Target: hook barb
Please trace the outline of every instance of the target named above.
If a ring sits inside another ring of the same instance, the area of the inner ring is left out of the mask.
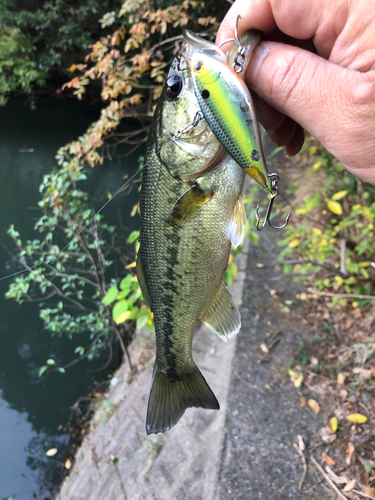
[[[273,173],[274,174],[269,174],[269,178],[271,182],[271,187],[272,189],[265,216],[262,222],[259,214],[259,210],[260,206],[258,201],[256,212],[256,217],[257,221],[256,228],[259,232],[264,228],[267,223],[274,229],[280,229],[284,228],[288,224],[290,216],[290,212],[287,216],[283,225],[279,226],[275,226],[271,223],[270,218],[275,198],[277,197],[278,191],[277,183],[279,179],[278,175]]]

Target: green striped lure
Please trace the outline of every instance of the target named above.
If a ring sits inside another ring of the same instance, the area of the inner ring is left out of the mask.
[[[271,194],[272,188],[261,143],[259,128],[252,99],[248,88],[240,76],[226,63],[207,54],[201,53],[196,53],[192,55],[191,70],[194,83],[195,92],[202,113],[210,128],[229,155],[257,182]]]

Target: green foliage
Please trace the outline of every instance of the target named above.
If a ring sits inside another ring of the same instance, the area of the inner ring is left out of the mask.
[[[375,214],[375,187],[364,183],[345,170],[342,165],[315,141],[311,138],[300,155],[311,168],[304,175],[312,185],[318,186],[312,193],[296,206],[293,218],[285,230],[285,238],[278,243],[284,247],[279,256],[286,274],[292,272],[297,275],[296,280],[305,281],[319,291],[325,290],[339,294],[353,294],[364,296],[373,294],[375,273],[374,266],[375,244],[374,234]],[[349,298],[355,305],[365,305],[369,303],[367,298]],[[332,300],[332,305],[348,303],[345,297],[335,296]],[[293,260],[291,264],[287,264],[288,259]],[[319,179],[314,183],[314,176]]]
[[[17,89],[21,89],[25,92],[30,93],[34,84],[44,85],[46,76],[45,72],[39,69],[35,57],[36,49],[28,37],[21,32],[19,28],[14,27],[10,27],[0,24],[0,105],[6,104],[6,96],[11,92]]]
[[[82,61],[90,46],[100,34],[99,20],[109,8],[120,8],[122,0],[79,0],[74,2],[67,0],[55,0],[51,1],[35,0],[28,2],[9,0],[0,0],[0,104],[4,104],[9,93],[16,90],[20,90],[27,93],[31,92],[34,86],[44,86],[47,77],[57,70],[70,59]]]
[[[72,168],[68,162],[63,162],[61,168],[53,170],[50,175],[46,175],[40,188],[44,196],[39,203],[44,213],[36,223],[35,229],[41,234],[41,238],[23,243],[18,232],[12,226],[8,232],[18,248],[18,257],[25,267],[25,274],[19,276],[12,282],[6,295],[7,298],[13,298],[20,303],[36,301],[40,302],[40,316],[44,322],[45,328],[53,335],[67,335],[72,339],[86,332],[90,333],[91,343],[86,347],[80,346],[74,351],[79,355],[91,359],[112,341],[115,334],[124,345],[130,341],[130,327],[135,325],[139,317],[141,294],[135,276],[129,273],[120,283],[120,291],[107,275],[115,254],[129,253],[129,247],[126,249],[119,246],[120,232],[113,226],[106,225],[99,214],[94,217],[94,209],[88,205],[88,195],[77,187],[77,183],[84,181],[86,177],[84,167]],[[127,323],[119,322],[112,304],[119,294],[128,312]],[[40,371],[40,375],[53,365],[49,359]]]

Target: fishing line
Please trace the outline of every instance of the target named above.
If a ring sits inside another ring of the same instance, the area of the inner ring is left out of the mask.
[[[64,252],[69,246],[81,233],[84,230],[90,225],[97,215],[99,215],[110,202],[121,192],[125,189],[128,185],[138,174],[142,172],[145,167],[145,165],[140,169],[122,185],[110,199],[101,207],[81,230],[73,236],[73,237],[68,243],[60,252]],[[25,269],[4,277],[0,277],[0,281],[16,276],[25,272],[25,270],[30,272],[34,269],[38,267],[43,266],[43,263],[33,265],[32,267],[26,266],[28,265],[24,263]]]

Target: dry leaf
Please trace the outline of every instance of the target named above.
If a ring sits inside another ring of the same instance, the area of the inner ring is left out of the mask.
[[[318,365],[319,361],[317,357],[312,356],[311,359],[311,364],[316,365]]]
[[[335,440],[337,436],[332,431],[329,427],[324,427],[320,429],[319,433],[321,437],[322,441],[328,444],[331,443]]]
[[[370,369],[358,368],[354,368],[353,370],[353,374],[361,374],[365,380],[369,379],[372,375],[372,370]]]
[[[317,401],[313,400],[314,399],[309,399],[307,403],[308,405],[316,414],[319,413],[320,409],[320,407]]]
[[[304,395],[300,394],[300,400],[301,406],[304,406],[302,407],[306,406],[307,402],[307,398]]]
[[[354,489],[356,483],[356,479],[351,480],[347,485],[346,485],[342,491],[344,492],[348,492]]]
[[[346,418],[350,421],[354,423],[361,424],[365,423],[368,420],[366,416],[363,415],[358,413],[353,413],[355,414],[348,415]]]
[[[375,498],[375,488],[365,488],[363,491],[363,493],[371,497]]]
[[[67,459],[65,462],[64,467],[65,465],[65,468],[69,470],[70,468],[71,470],[72,464],[72,463],[70,459]]]
[[[337,476],[328,465],[325,468],[326,471],[332,480],[337,484],[345,484],[349,481],[348,480],[346,477],[342,476]]]
[[[57,448],[53,448],[49,449],[46,453],[46,455],[50,457],[54,456],[57,452],[58,451]]]
[[[294,386],[297,388],[301,387],[303,380],[303,374],[301,374],[298,378],[294,380]]]
[[[337,377],[337,381],[339,385],[344,385],[345,383],[346,376],[342,373],[338,373]]]
[[[355,449],[354,444],[350,442],[346,451],[346,452],[348,455],[345,459],[346,464],[349,465],[351,464],[352,457],[354,453]]]
[[[335,433],[337,432],[338,428],[338,421],[337,417],[333,417],[329,420],[328,424],[329,428]]]
[[[335,465],[336,463],[336,461],[329,456],[324,452],[323,451],[322,456],[323,460],[329,465]]]
[[[340,394],[341,398],[345,401],[346,400],[348,395],[348,391],[345,390],[345,389],[341,389],[343,390],[340,390]]]

